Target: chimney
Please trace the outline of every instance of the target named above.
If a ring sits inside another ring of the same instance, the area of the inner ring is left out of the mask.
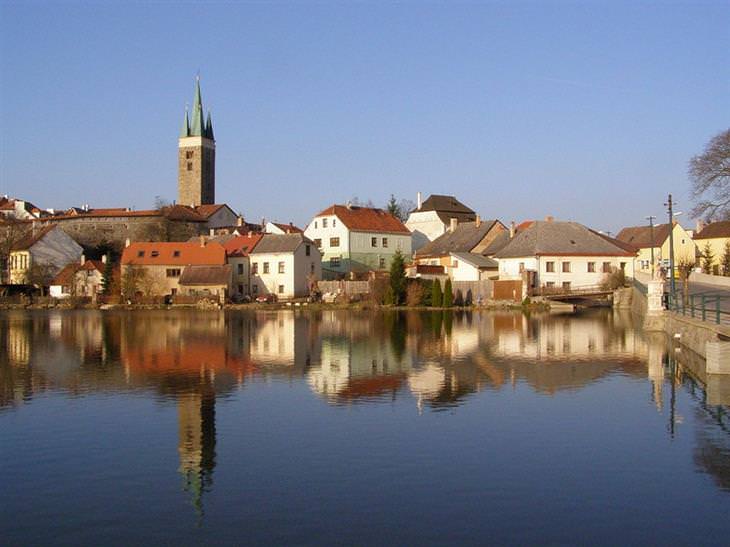
[[[420,210],[422,206],[422,194],[419,190],[417,193],[417,210]]]
[[[102,263],[105,264],[108,262],[108,254],[104,254],[101,258]]]
[[[242,226],[244,220],[242,216],[239,216],[237,217],[236,226]]]
[[[248,233],[248,237],[252,237],[253,235],[253,231],[250,231],[249,229]]]
[[[126,238],[125,245],[125,247],[129,247],[131,244],[131,242],[129,238]]]
[[[204,235],[200,235],[199,238],[200,243],[200,247],[203,248],[205,247],[205,237]]]
[[[516,226],[514,221],[511,221],[510,225],[509,234],[510,239],[514,238],[516,231]]]
[[[84,265],[86,261],[86,258],[84,253],[82,253],[80,259],[80,265]]]
[[[210,237],[214,237],[215,235],[215,230],[214,228],[210,228],[209,231],[209,235]]]
[[[481,220],[480,215],[477,214],[475,218],[475,225],[477,228],[480,227],[481,223]]]
[[[348,200],[346,204],[347,209],[350,210],[352,209],[352,205],[351,201]]]
[[[545,222],[552,222],[554,221],[554,217],[551,215],[547,215],[545,218]]]
[[[698,219],[696,223],[696,227],[695,234],[699,233],[700,232],[704,229],[705,225],[704,221],[702,219]]]
[[[458,224],[458,219],[456,218],[451,218],[450,221],[450,226],[449,230],[453,233],[456,229]]]

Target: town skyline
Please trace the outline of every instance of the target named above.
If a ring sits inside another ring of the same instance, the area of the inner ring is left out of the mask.
[[[696,7],[674,5],[671,9],[587,6],[581,10],[494,5],[448,10],[444,7],[359,9],[250,6],[232,12],[227,23],[221,8],[205,10],[217,33],[193,52],[165,40],[175,32],[188,36],[199,22],[161,6],[143,8],[149,19],[135,27],[139,40],[116,41],[140,15],[139,8],[98,8],[88,13],[78,7],[2,6],[5,29],[2,40],[2,193],[29,200],[44,208],[77,206],[150,208],[157,197],[176,200],[176,145],[181,116],[199,69],[203,83],[203,99],[216,119],[218,203],[226,203],[252,220],[268,219],[304,225],[323,207],[356,197],[382,207],[390,196],[415,201],[416,193],[456,195],[485,217],[519,221],[551,215],[615,232],[622,226],[641,224],[648,214],[665,221],[662,202],[672,192],[684,214],[678,220],[691,229],[687,163],[723,126],[730,101],[722,74],[724,38],[712,28],[721,26],[728,8],[717,3]],[[48,34],[33,43],[29,28],[43,21]],[[587,27],[598,16],[605,23],[600,31]],[[574,31],[561,39],[560,28]],[[32,68],[46,62],[43,74]]]

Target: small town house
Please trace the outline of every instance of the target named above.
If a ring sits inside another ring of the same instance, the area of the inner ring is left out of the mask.
[[[308,296],[313,282],[320,279],[322,271],[321,260],[321,255],[315,244],[301,233],[291,234],[264,234],[249,254],[250,266],[251,292],[252,296],[271,294],[282,300]]]
[[[40,286],[48,286],[55,275],[70,262],[78,263],[83,251],[82,247],[61,229],[55,225],[51,225],[41,228],[33,225],[26,234],[12,245],[8,263],[10,284],[32,284]]]

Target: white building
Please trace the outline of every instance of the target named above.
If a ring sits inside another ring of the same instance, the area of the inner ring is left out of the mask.
[[[553,289],[572,290],[600,285],[607,275],[617,270],[623,270],[627,277],[633,277],[636,253],[624,243],[594,231],[578,223],[547,220],[533,222],[530,226],[516,234],[507,245],[493,256],[499,261],[499,279],[527,279],[529,289]]]
[[[264,234],[249,255],[250,265],[251,293],[253,297],[263,294],[274,294],[280,299],[288,299],[308,296],[310,292],[310,281],[321,279],[321,255],[315,244],[300,233],[294,234]]]
[[[456,219],[457,223],[471,222],[476,220],[476,213],[453,196],[443,195],[432,195],[422,203],[420,191],[418,197],[417,208],[411,212],[405,224],[413,235],[413,250],[417,251],[423,246],[436,239],[447,232],[452,224],[452,219]]]
[[[396,252],[400,251],[405,258],[409,258],[412,252],[411,233],[401,221],[387,212],[380,209],[348,205],[332,205],[316,215],[305,230],[305,235],[315,243],[322,253],[324,276],[330,278],[341,277],[348,273],[359,273],[389,269],[391,261]]]
[[[299,228],[291,223],[287,224],[268,221],[266,224],[264,230],[265,233],[276,234],[303,233],[303,229]]]

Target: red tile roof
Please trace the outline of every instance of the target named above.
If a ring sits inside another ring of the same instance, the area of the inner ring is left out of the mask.
[[[195,212],[204,218],[208,218],[217,212],[222,208],[227,206],[224,204],[205,204],[199,205],[194,208]]]
[[[720,221],[718,222],[714,222],[707,225],[699,232],[695,234],[693,239],[700,239],[725,238],[730,238],[730,221]]]
[[[134,242],[124,249],[121,262],[124,265],[221,265],[226,263],[226,252],[221,244],[214,242],[210,242],[203,246],[199,243],[183,242]]]
[[[247,235],[233,237],[226,241],[223,245],[226,251],[229,256],[245,256],[254,249],[263,236],[262,234],[253,234],[249,236]]]
[[[411,234],[408,228],[398,219],[389,213],[380,209],[356,206],[337,205],[335,204],[317,214],[315,218],[325,216],[335,215],[348,229],[355,231]]]
[[[281,230],[285,233],[303,233],[304,231],[300,228],[290,223],[288,224],[272,222],[272,224]]]
[[[75,262],[66,265],[55,277],[50,284],[52,285],[67,286],[71,284],[74,276],[76,272],[80,269],[79,263]]]
[[[162,216],[170,220],[179,220],[193,222],[205,222],[206,219],[189,207],[180,205],[175,205],[161,210],[143,210],[133,211],[122,208],[91,209],[81,212],[75,211],[72,213],[66,212],[62,214],[49,217],[53,220],[60,220],[83,217],[149,217]]]

